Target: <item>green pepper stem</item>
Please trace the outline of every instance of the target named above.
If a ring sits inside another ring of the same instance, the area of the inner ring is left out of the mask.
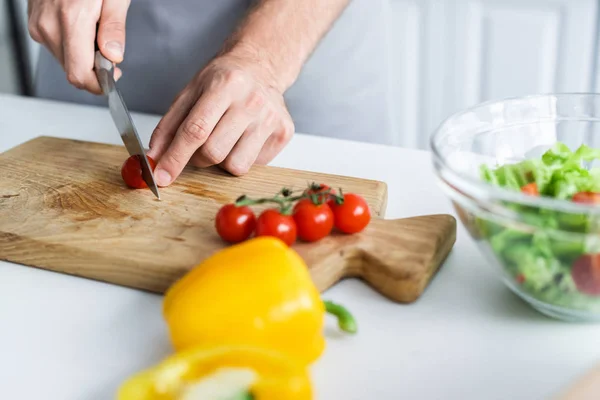
[[[254,395],[250,392],[241,392],[226,400],[255,400],[255,399]]]
[[[357,332],[357,324],[355,319],[351,313],[347,309],[341,305],[325,300],[324,303],[326,311],[330,314],[334,315],[338,320],[338,325],[340,329],[348,333],[352,333],[353,334]]]

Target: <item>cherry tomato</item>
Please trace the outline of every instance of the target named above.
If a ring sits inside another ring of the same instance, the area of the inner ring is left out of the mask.
[[[538,188],[536,183],[530,183],[525,185],[521,188],[521,192],[527,195],[534,196],[538,196],[539,194]]]
[[[132,188],[139,189],[147,188],[147,185],[142,176],[142,171],[139,156],[133,155],[128,158],[123,164],[121,170],[121,174],[124,181],[128,186]],[[156,164],[154,160],[151,157],[147,156],[152,171],[154,171]]]
[[[349,193],[343,195],[343,204],[332,203],[332,209],[334,216],[334,224],[337,229],[345,233],[356,233],[362,231],[367,226],[370,221],[371,216],[369,207],[364,198],[356,194]]]
[[[305,192],[310,194],[311,193],[317,193],[330,189],[330,186],[327,185],[322,183],[320,184],[313,183],[310,186]]]
[[[225,204],[217,213],[215,221],[215,227],[220,237],[227,242],[232,243],[237,243],[246,240],[253,233],[256,226],[256,218],[250,207],[246,206],[237,206],[234,204]]]
[[[309,242],[317,241],[330,234],[334,225],[334,216],[328,204],[314,204],[311,199],[302,199],[295,205],[294,210],[293,217],[297,227],[297,234],[300,239]]]
[[[594,192],[579,192],[574,195],[572,199],[573,202],[588,204],[600,204],[600,193]]]
[[[324,184],[312,184],[309,189],[305,190],[305,194],[310,196],[313,194],[317,194],[317,195],[321,194],[321,196],[317,196],[317,201],[320,203],[328,203],[331,207],[333,200],[334,202],[332,195],[336,194],[334,189],[333,191],[328,185]]]
[[[281,214],[278,209],[268,209],[263,211],[258,218],[256,226],[256,236],[273,236],[279,238],[289,246],[290,246],[296,241],[297,233],[297,228],[293,216]]]
[[[571,272],[574,281],[579,291],[586,294],[594,296],[600,296],[600,253],[596,254],[585,254],[578,258],[573,264]]]

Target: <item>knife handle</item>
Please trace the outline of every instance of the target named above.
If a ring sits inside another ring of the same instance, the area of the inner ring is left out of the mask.
[[[98,45],[97,34],[98,33],[99,23],[96,23],[96,34],[94,42],[95,54],[95,59],[94,66],[97,71],[101,69],[107,70],[112,78],[113,75],[114,66],[112,62],[105,57],[101,53]]]
[[[100,49],[99,49],[97,37],[98,37],[99,23],[97,23],[96,26],[96,30],[94,42],[94,52],[98,52]]]

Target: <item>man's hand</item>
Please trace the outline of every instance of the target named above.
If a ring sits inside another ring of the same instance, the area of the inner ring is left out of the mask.
[[[254,163],[267,164],[278,154],[289,141],[294,131],[294,125],[283,100],[283,94],[295,81],[303,65],[320,40],[351,0],[304,0],[300,1],[264,0],[253,0],[251,10],[225,43],[219,55],[196,76],[179,95],[151,136],[149,155],[158,161],[155,171],[157,184],[163,186],[171,184],[179,175],[188,162],[200,167],[219,164],[234,175],[244,175]]]
[[[98,43],[100,50],[104,56],[114,63],[120,63],[123,59],[125,43],[125,22],[130,0],[28,0],[28,28],[32,39],[48,48],[65,70],[68,81],[78,88],[97,94],[102,93],[94,71],[94,43],[96,36],[96,25],[99,21],[98,38]],[[116,68],[114,78],[118,80],[122,73],[120,69]]]
[[[151,138],[149,155],[158,161],[155,172],[157,184],[163,187],[171,184],[179,175],[188,162],[200,168],[218,164],[234,175],[244,175],[254,163],[266,164],[272,160],[290,140],[294,131],[294,125],[285,105],[282,94],[273,80],[271,72],[248,53],[241,54],[225,53],[216,58],[198,73],[195,77],[179,95],[169,110],[157,126]]]

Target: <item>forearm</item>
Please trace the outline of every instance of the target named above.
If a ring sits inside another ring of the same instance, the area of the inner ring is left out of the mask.
[[[269,72],[273,85],[282,92],[288,89],[298,77],[302,67],[322,38],[327,32],[351,0],[257,0],[251,10],[237,29],[226,42],[221,53],[239,54],[252,57]]]

